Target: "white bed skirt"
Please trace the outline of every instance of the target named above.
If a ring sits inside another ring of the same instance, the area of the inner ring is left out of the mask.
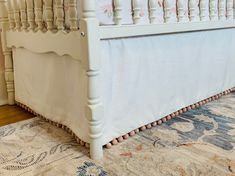
[[[235,86],[235,29],[165,35],[138,38],[120,39],[116,40],[102,41],[102,66],[100,83],[102,84],[102,100],[104,107],[104,114],[103,121],[104,129],[103,144],[107,143],[111,140],[127,133],[139,127],[159,119],[179,109]],[[88,130],[88,123],[84,115],[86,100],[86,89],[87,83],[86,74],[80,63],[67,56],[60,57],[52,53],[44,54],[40,54],[32,53],[24,49],[14,49],[14,57],[16,100],[28,106],[40,114],[51,120],[66,125],[72,129],[76,135],[84,141],[89,143]]]

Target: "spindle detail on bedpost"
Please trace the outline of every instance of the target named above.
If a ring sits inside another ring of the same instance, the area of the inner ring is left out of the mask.
[[[233,0],[233,19],[235,19],[235,0]]]
[[[78,16],[77,12],[78,14],[77,9],[77,5],[76,0],[69,0],[69,16],[70,26],[70,30],[74,31],[78,30],[78,19],[77,14]]]
[[[178,18],[178,22],[184,22],[185,20],[185,12],[184,5],[185,1],[183,0],[178,0],[177,2],[177,6]]]
[[[42,0],[34,0],[34,5],[35,17],[35,21],[37,26],[37,30],[42,30],[43,28],[43,14],[42,7],[43,3],[42,5]]]
[[[210,20],[214,21],[218,19],[217,14],[216,0],[210,0],[209,5],[209,7],[210,11],[209,9],[210,13]]]
[[[225,20],[226,18],[225,19],[226,7],[226,1],[224,0],[219,0],[219,9],[218,7],[219,11],[218,9],[219,13],[219,20]]]
[[[35,19],[34,12],[34,4],[33,0],[26,0],[27,8],[27,17],[29,26],[29,30],[34,30],[35,26],[35,24],[34,17]]]
[[[82,17],[80,20],[81,42],[82,42],[81,47],[84,60],[82,61],[85,67],[86,67],[88,83],[87,94],[86,119],[87,118],[89,125],[90,149],[90,155],[92,159],[101,159],[103,156],[102,140],[103,132],[103,127],[102,123],[104,114],[103,110],[103,106],[101,100],[101,88],[99,76],[100,76],[100,61],[101,63],[100,52],[99,23],[96,18],[95,7],[95,0],[82,0]]]
[[[14,16],[12,1],[10,0],[7,1],[8,13],[9,27],[11,30],[14,30],[15,26],[14,20]]]
[[[200,19],[201,21],[205,21],[206,19],[206,4],[207,6],[206,0],[201,0],[199,5],[200,7]]]
[[[227,16],[226,16],[228,20],[234,19],[233,18],[233,14],[234,16],[233,11],[233,0],[227,0],[226,6],[227,10],[227,14],[226,12]]]
[[[197,8],[196,0],[189,0],[189,13],[190,21],[196,21],[196,6]]]
[[[19,5],[17,0],[13,0],[13,5],[14,15],[15,25],[15,29],[19,31],[21,29],[20,18],[20,14]]]
[[[140,0],[134,0],[132,1],[133,5],[133,18],[134,24],[139,24],[140,20],[140,9],[141,11],[140,4]]]
[[[169,23],[171,20],[171,4],[169,0],[164,0],[164,17],[165,23]]]
[[[65,16],[63,8],[63,0],[56,0],[56,21],[57,29],[60,30],[64,30],[64,16]]]
[[[22,30],[26,30],[27,28],[27,19],[26,8],[26,4],[25,0],[20,0],[20,11],[21,19],[22,27],[21,28]]]
[[[156,19],[157,5],[157,1],[155,0],[149,0],[149,15],[150,23],[152,24],[156,23]]]
[[[122,19],[122,10],[123,6],[122,2],[124,1],[120,0],[114,0],[114,21],[116,25],[121,25]]]
[[[15,103],[14,99],[14,77],[13,70],[12,53],[10,48],[7,48],[6,41],[6,31],[8,30],[9,26],[7,10],[7,1],[5,0],[0,0],[0,27],[2,30],[1,35],[2,47],[5,60],[5,79],[7,87],[8,99],[8,103],[9,105],[13,105]]]
[[[44,1],[45,5],[45,19],[46,17],[45,21],[46,19],[47,30],[52,30],[53,28],[53,17],[52,2],[54,1],[50,0],[46,0]]]

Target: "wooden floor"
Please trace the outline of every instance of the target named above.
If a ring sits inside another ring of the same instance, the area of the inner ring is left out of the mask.
[[[34,117],[34,115],[17,106],[11,106],[5,105],[7,106],[0,106],[0,126],[8,125],[9,124],[24,120],[29,119]]]

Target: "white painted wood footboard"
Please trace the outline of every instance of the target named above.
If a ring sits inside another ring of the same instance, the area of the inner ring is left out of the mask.
[[[156,24],[157,0],[148,0],[149,20],[149,24],[144,25],[140,24],[140,6],[141,0],[132,0],[133,24],[126,25],[122,25],[123,13],[122,13],[125,0],[113,0],[114,6],[114,14],[113,18],[115,25],[100,25],[96,15],[95,0],[81,0],[81,11],[77,11],[77,0],[69,0],[68,6],[69,18],[69,28],[65,24],[65,20],[64,1],[62,0],[0,0],[0,20],[2,27],[2,39],[3,51],[5,58],[5,78],[7,86],[8,98],[8,104],[13,105],[15,101],[14,94],[14,80],[12,54],[12,48],[24,48],[37,53],[44,53],[53,52],[61,56],[68,55],[77,60],[81,61],[87,73],[88,81],[86,117],[89,122],[90,150],[91,159],[101,159],[103,154],[101,141],[102,135],[102,128],[103,106],[101,101],[100,84],[99,80],[100,70],[100,40],[161,34],[221,29],[235,27],[234,12],[234,4],[233,0],[219,0],[218,9],[215,0],[205,1],[207,0],[201,0],[198,5],[195,0],[183,1],[185,0],[178,0],[175,6],[177,13],[177,22],[171,22],[172,15],[170,9],[173,7],[169,0],[164,0],[164,15],[163,13],[164,24]],[[187,10],[185,8],[185,3],[189,4]],[[199,14],[195,12],[199,8]],[[78,21],[78,13],[81,17]],[[207,12],[210,16],[205,16]],[[188,10],[188,14],[184,13]]]

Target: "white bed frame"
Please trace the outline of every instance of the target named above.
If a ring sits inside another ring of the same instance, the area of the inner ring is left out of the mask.
[[[56,11],[53,13],[52,4],[52,0],[46,0],[46,28],[43,24],[43,17],[42,0],[0,0],[0,21],[2,25],[2,42],[5,59],[5,77],[7,86],[8,98],[8,104],[12,106],[15,102],[14,95],[14,80],[12,54],[12,47],[25,48],[33,52],[42,53],[53,52],[60,56],[69,55],[74,59],[84,58],[81,61],[87,72],[89,82],[87,100],[86,117],[89,121],[90,127],[90,155],[92,159],[101,159],[103,155],[103,150],[101,142],[102,132],[102,127],[103,107],[100,96],[100,83],[98,78],[100,73],[100,40],[151,35],[181,32],[197,31],[227,28],[235,28],[233,0],[219,0],[218,17],[215,13],[215,0],[210,0],[210,21],[205,21],[205,0],[200,0],[200,21],[195,21],[196,17],[195,10],[195,0],[189,0],[189,22],[184,22],[183,7],[184,0],[178,0],[177,4],[178,18],[178,22],[173,24],[169,23],[170,17],[169,5],[168,0],[164,0],[164,14],[165,24],[156,24],[156,19],[154,15],[157,3],[155,0],[149,0],[149,13],[150,25],[138,25],[140,16],[139,0],[133,0],[133,15],[134,25],[121,25],[122,18],[121,13],[123,0],[114,0],[115,8],[115,25],[100,25],[96,18],[95,5],[95,0],[82,0],[82,16],[78,24],[76,4],[76,0],[69,0],[70,29],[65,29],[64,21],[63,0],[56,0]],[[56,25],[53,24],[53,15],[57,16]],[[225,17],[225,11],[228,11]]]

